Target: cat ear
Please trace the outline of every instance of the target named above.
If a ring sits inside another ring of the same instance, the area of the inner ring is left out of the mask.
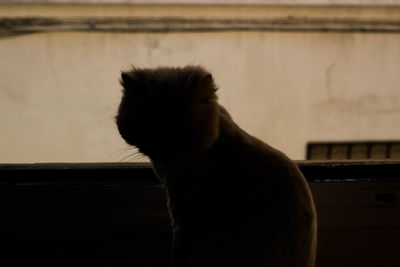
[[[128,92],[136,95],[140,95],[143,94],[144,86],[145,88],[145,83],[142,77],[136,73],[134,72],[122,72],[120,81],[121,85],[124,87],[125,92]]]
[[[121,77],[120,81],[121,85],[125,87],[125,88],[128,87],[132,87],[130,86],[134,84],[134,80],[127,72],[123,72],[121,73]]]
[[[214,95],[217,90],[216,86],[215,86],[213,78],[211,74],[209,73],[205,73],[205,74],[198,77],[197,78],[193,86],[193,88],[191,88],[191,95],[195,97],[210,97]]]

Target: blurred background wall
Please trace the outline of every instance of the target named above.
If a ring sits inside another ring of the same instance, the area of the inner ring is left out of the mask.
[[[207,1],[153,1],[152,5],[139,1],[58,1],[3,1],[0,5],[0,162],[17,163],[44,162],[104,162],[129,160],[129,152],[124,150],[127,146],[119,136],[113,120],[121,95],[119,80],[120,71],[129,69],[131,65],[142,67],[202,65],[211,71],[219,88],[220,101],[231,113],[239,125],[250,133],[288,154],[292,159],[304,159],[307,142],[322,141],[395,140],[400,138],[400,5],[395,1],[323,1],[248,1],[241,5]]]

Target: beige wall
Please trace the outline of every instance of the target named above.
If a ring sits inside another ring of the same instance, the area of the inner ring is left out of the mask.
[[[188,4],[227,5],[231,4],[242,5],[256,4],[257,5],[399,5],[398,0],[2,0],[3,3],[53,3],[62,3],[97,4],[101,3],[106,4]]]
[[[119,136],[113,121],[120,96],[120,88],[118,81],[120,70],[128,69],[130,65],[145,66],[200,64],[212,71],[220,89],[219,94],[221,103],[225,105],[242,128],[285,152],[294,159],[304,159],[306,142],[325,140],[375,140],[400,139],[400,34],[394,33],[263,32],[176,33],[76,33],[72,32],[36,34],[0,39],[0,162],[99,162],[121,160],[130,153],[121,151],[126,146]],[[118,15],[118,8],[124,14],[152,14],[157,17],[163,14],[161,7],[153,7],[153,14],[150,7],[58,7],[40,6],[29,9],[25,6],[0,6],[0,16],[31,16],[40,14],[48,16],[72,16],[85,13],[94,16],[104,13]],[[188,7],[176,7],[167,9],[171,17],[175,14],[210,14],[234,17],[252,17],[252,12],[259,17],[285,16],[297,10],[290,8],[268,8],[230,7],[224,10]],[[400,19],[400,9],[301,8],[302,14],[311,16],[354,17]],[[207,9],[213,12],[205,13]]]

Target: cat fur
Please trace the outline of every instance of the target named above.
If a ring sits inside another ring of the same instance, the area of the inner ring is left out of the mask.
[[[116,120],[120,134],[128,143],[150,158],[153,168],[167,191],[169,209],[171,216],[174,239],[172,257],[173,266],[207,267],[216,266],[225,266],[304,267],[313,267],[315,263],[317,236],[317,216],[312,196],[307,182],[295,163],[282,153],[241,129],[233,120],[225,108],[218,103],[216,94],[217,88],[210,73],[200,66],[188,66],[184,67],[161,67],[153,69],[137,68],[122,73],[121,78],[123,93]]]

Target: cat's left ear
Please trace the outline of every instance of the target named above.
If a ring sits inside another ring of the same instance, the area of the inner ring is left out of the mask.
[[[125,91],[125,92],[129,92],[130,94],[141,95],[145,92],[144,87],[145,89],[145,82],[143,78],[138,71],[132,71],[128,72],[122,72],[120,82],[123,87],[124,87]]]
[[[128,87],[132,87],[134,84],[135,78],[131,76],[128,72],[121,72],[121,76],[120,83],[123,87],[127,88]]]
[[[192,96],[197,97],[210,97],[215,96],[215,92],[217,91],[212,75],[209,73],[205,73],[199,77],[196,77],[193,86],[190,91],[191,91]]]

